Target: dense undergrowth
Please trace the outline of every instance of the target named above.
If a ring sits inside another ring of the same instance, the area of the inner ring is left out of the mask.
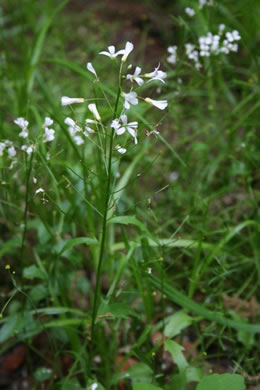
[[[260,280],[259,241],[260,142],[257,132],[259,124],[259,30],[260,4],[253,0],[202,2],[147,2],[103,2],[22,0],[18,6],[11,0],[0,8],[1,50],[0,222],[1,292],[0,344],[1,348],[0,389],[22,389],[25,382],[29,389],[131,389],[212,390],[219,379],[233,390],[243,389],[243,377],[248,389],[257,390],[260,379],[259,320],[260,316],[259,289]],[[128,40],[135,45],[123,67],[120,55],[115,60],[98,54],[111,44],[122,50]],[[121,93],[128,93],[132,87],[137,88],[138,105],[129,97],[131,108],[122,112],[130,117],[127,126],[120,114],[127,100]],[[84,103],[61,107],[61,99],[63,95],[85,99]],[[137,65],[142,68],[143,83],[121,76],[134,74]],[[141,99],[147,97],[166,102],[159,109]],[[85,120],[90,118],[96,123],[88,124],[93,132],[83,135]],[[161,80],[149,75],[160,62]],[[21,129],[13,121],[20,117],[25,118],[30,124],[18,123]],[[85,67],[89,61],[94,67],[97,77]],[[54,121],[49,125],[43,125],[46,117]],[[98,113],[90,105],[97,105]]]

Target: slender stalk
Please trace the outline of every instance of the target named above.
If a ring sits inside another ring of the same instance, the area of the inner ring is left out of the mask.
[[[106,237],[107,229],[107,216],[111,191],[110,191],[112,175],[112,153],[113,149],[114,129],[112,128],[110,141],[109,148],[108,165],[107,174],[107,181],[104,208],[102,226],[102,232],[100,248],[97,270],[96,279],[96,283],[92,313],[91,329],[91,333],[89,363],[89,369],[90,371],[93,354],[93,344],[95,336],[95,329],[98,307],[100,292],[101,288],[100,284],[101,280],[101,274],[104,257],[104,253]],[[121,63],[119,75],[119,86],[116,100],[114,110],[113,119],[117,118],[117,113],[120,95],[121,91],[122,79],[122,63]]]
[[[23,218],[23,222],[24,226],[22,239],[21,254],[23,258],[23,256],[24,248],[26,235],[27,233],[27,218],[29,202],[29,185],[32,168],[33,153],[32,153],[30,158],[29,165],[27,172],[26,183],[25,205],[25,206]]]

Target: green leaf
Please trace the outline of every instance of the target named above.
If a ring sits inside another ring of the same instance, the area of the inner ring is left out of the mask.
[[[120,199],[124,193],[125,190],[128,184],[136,166],[139,161],[144,155],[146,151],[146,150],[143,149],[139,154],[138,153],[132,162],[131,162],[120,179],[114,190],[113,195],[113,201],[114,207],[109,209],[108,212],[107,216],[108,220],[110,220],[114,213],[116,204]]]
[[[195,302],[187,296],[178,290],[171,286],[168,282],[164,281],[162,285],[161,280],[154,275],[150,274],[146,276],[148,276],[150,280],[153,287],[159,290],[175,303],[186,309],[190,310],[192,312],[197,314],[202,317],[222,325],[233,328],[239,330],[243,330],[252,333],[260,333],[260,324],[249,324],[241,322],[231,320],[227,318],[221,313],[214,312],[209,310],[204,306]]]
[[[18,247],[20,247],[22,243],[22,241],[20,237],[14,237],[4,243],[1,240],[0,245],[0,258],[7,253],[11,252]]]
[[[108,224],[117,224],[130,225],[128,224],[134,225],[140,228],[140,230],[147,232],[147,229],[144,224],[139,221],[135,216],[118,216],[111,218],[108,222]]]
[[[100,306],[98,312],[98,316],[104,316],[107,314],[109,314],[113,316],[111,317],[126,319],[131,315],[136,315],[133,309],[124,303],[113,303],[109,304],[107,301],[103,301]]]
[[[155,386],[151,384],[147,383],[135,383],[133,386],[133,390],[164,390],[161,387]]]
[[[166,337],[171,338],[175,337],[177,335],[184,329],[189,326],[192,322],[192,318],[183,311],[179,311],[170,316],[169,321],[166,326],[165,329],[164,333]]]
[[[169,352],[172,356],[172,357],[180,372],[182,372],[188,367],[188,363],[185,358],[182,352],[184,349],[182,346],[175,342],[171,340],[168,340],[164,342],[165,350]]]
[[[214,375],[206,376],[204,377],[197,387],[196,390],[246,390],[245,386],[244,379],[242,376],[235,374],[212,374]]]
[[[47,277],[47,275],[35,265],[31,265],[31,266],[24,268],[23,273],[23,277],[27,279],[33,280],[34,279],[40,279],[45,280]]]
[[[92,245],[97,245],[98,243],[97,239],[96,238],[82,237],[77,237],[79,238],[74,238],[67,241],[60,251],[59,253],[59,257],[60,256],[66,251],[78,245],[84,244],[89,246]]]
[[[2,343],[8,339],[9,337],[13,336],[15,330],[18,322],[18,315],[16,314],[13,315],[6,318],[6,323],[1,327],[0,332],[0,343]]]

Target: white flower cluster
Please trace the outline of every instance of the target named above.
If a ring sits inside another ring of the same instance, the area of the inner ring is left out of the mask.
[[[0,157],[3,156],[5,150],[7,151],[9,159],[10,158],[14,158],[16,155],[16,151],[14,146],[12,142],[8,140],[4,140],[6,141],[0,142]]]
[[[172,64],[175,64],[177,61],[177,46],[169,46],[167,50],[170,55],[168,56],[167,61]]]
[[[7,140],[0,142],[0,157],[2,157],[6,151],[8,158],[13,159],[9,169],[12,169],[14,165],[17,161],[16,156],[17,158],[17,151],[20,150],[23,152],[27,153],[27,155],[31,155],[32,152],[36,150],[36,145],[33,144],[28,140],[29,136],[29,131],[28,129],[29,123],[24,117],[19,117],[14,120],[14,122],[21,130],[18,136],[24,139],[24,143],[27,139],[27,143],[22,144],[21,146],[14,146],[13,141]],[[53,141],[55,137],[55,131],[49,127],[53,124],[53,119],[46,117],[43,124],[44,133],[42,138],[44,143]]]
[[[220,28],[219,30],[219,34],[213,35],[210,31],[206,36],[202,36],[199,38],[200,56],[203,57],[208,57],[212,54],[217,55],[221,53],[228,54],[231,52],[238,52],[238,45],[236,42],[240,40],[241,38],[237,30],[235,30],[232,32],[226,32],[225,39],[222,39],[222,33]]]
[[[43,141],[46,142],[44,143],[53,141],[55,137],[55,133],[54,129],[50,129],[49,126],[51,126],[53,124],[53,120],[51,118],[47,117],[46,116],[43,126],[44,130],[44,134]]]
[[[238,51],[238,44],[237,42],[241,40],[241,36],[237,30],[230,32],[223,33],[226,28],[224,24],[219,25],[218,34],[213,34],[210,32],[206,35],[199,38],[197,47],[195,44],[187,43],[185,45],[185,53],[189,60],[193,61],[197,70],[199,70],[202,66],[200,62],[200,58],[205,57],[209,57],[212,55],[227,54]],[[176,63],[177,53],[177,46],[170,46],[167,51],[172,54],[167,58],[168,62],[173,64]]]
[[[139,104],[139,98],[137,93],[133,90],[136,85],[140,87],[145,83],[145,79],[147,79],[146,83],[149,83],[153,81],[164,83],[167,76],[166,72],[162,71],[159,64],[152,72],[141,74],[142,70],[139,66],[136,67],[133,74],[129,73],[123,74],[122,72],[123,80],[129,81],[133,84],[130,92],[126,92],[122,91],[121,96],[123,99],[123,107],[118,117],[113,119],[110,126],[113,130],[114,134],[119,136],[127,132],[132,137],[135,144],[138,143],[137,135],[138,125],[137,121],[128,122],[128,118],[124,111],[132,109],[130,108]],[[68,125],[68,129],[71,136],[77,145],[83,144],[86,140],[81,136],[89,137],[90,134],[96,132],[89,126],[94,123],[97,131],[105,127],[103,123],[96,104],[92,103],[87,106],[94,117],[94,120],[90,119],[86,119],[84,129],[75,122],[72,118],[68,117],[65,120],[65,124]],[[109,46],[107,51],[101,51],[99,54],[106,56],[113,60],[120,56],[121,56],[121,72],[126,61],[129,55],[133,50],[134,46],[131,42],[127,42],[124,49],[117,51],[116,50],[115,46]],[[154,100],[147,97],[141,99],[163,111],[167,107],[168,103],[166,100]],[[63,96],[61,99],[61,104],[65,106],[77,103],[85,103],[85,98],[74,98]],[[96,71],[91,63],[89,61],[86,66],[88,71],[92,73],[95,77],[97,83],[99,80]],[[118,145],[115,148],[118,153],[123,154],[127,151],[125,147]],[[132,69],[131,65],[126,69]]]
[[[195,14],[195,10],[193,8],[187,7],[185,8],[185,12],[188,16],[193,17]]]

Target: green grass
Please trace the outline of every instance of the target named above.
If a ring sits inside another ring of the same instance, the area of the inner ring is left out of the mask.
[[[22,144],[13,120],[21,115],[30,121],[30,133],[38,150],[29,156],[21,152],[12,170],[5,155],[0,158],[0,210],[1,306],[0,351],[7,356],[11,348],[21,343],[26,346],[28,359],[27,369],[35,388],[62,389],[87,389],[96,381],[106,389],[126,388],[138,388],[137,382],[150,383],[164,389],[193,389],[206,373],[234,373],[243,375],[249,390],[259,389],[259,287],[260,283],[259,242],[259,165],[260,159],[258,130],[259,118],[259,27],[260,5],[255,1],[216,1],[214,6],[199,10],[195,1],[196,16],[190,19],[183,10],[190,2],[164,2],[160,8],[156,2],[142,2],[143,17],[124,24],[124,4],[121,10],[116,9],[113,23],[102,14],[103,2],[80,9],[80,2],[49,0],[41,3],[25,0],[18,6],[11,0],[0,9],[1,48],[1,140],[10,139],[17,145]],[[96,99],[103,122],[109,126],[113,117],[118,89],[118,63],[97,54],[112,43],[121,48],[127,40],[134,40],[138,37],[130,61],[150,73],[159,62],[169,76],[159,95],[156,91],[157,83],[145,87],[142,96],[169,100],[169,109],[162,112],[142,102],[133,112],[131,119],[139,121],[138,146],[129,140],[127,155],[109,154],[110,134],[90,136],[84,147],[75,145],[63,121],[68,115],[81,123],[90,116],[86,104],[68,108],[59,106],[63,95]],[[216,34],[219,23],[224,23],[229,31],[236,29],[242,34],[238,53],[206,59],[198,72],[185,55],[184,43],[197,43],[198,37],[210,31]],[[45,116],[53,117],[56,139],[51,143],[41,143],[42,125]],[[178,59],[176,65],[167,64],[167,47],[171,45],[178,45]],[[100,79],[98,84],[86,69],[87,61],[92,62]],[[45,194],[34,195],[38,187],[44,188]],[[169,340],[153,341],[156,334]],[[147,136],[156,127],[160,134]],[[134,363],[126,370],[124,364]]]

